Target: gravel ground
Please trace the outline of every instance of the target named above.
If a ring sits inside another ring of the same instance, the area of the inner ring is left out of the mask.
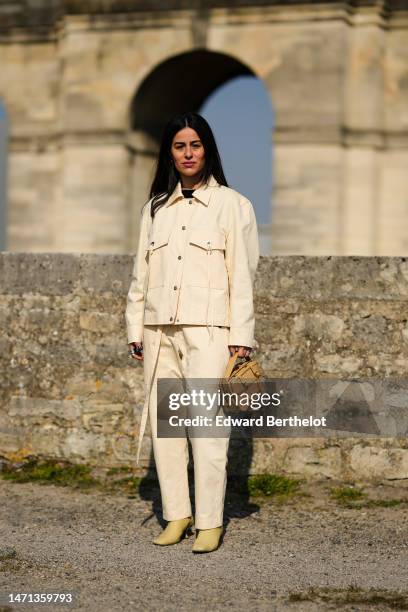
[[[0,479],[0,593],[70,591],[77,595],[76,605],[0,605],[0,610],[82,610],[96,611],[163,610],[167,611],[252,610],[408,610],[408,502],[389,507],[346,508],[330,497],[328,488],[340,484],[330,481],[303,484],[299,495],[283,503],[268,499],[246,499],[227,493],[225,517],[226,530],[222,546],[214,554],[194,555],[190,552],[194,535],[175,546],[155,547],[150,541],[162,528],[158,490],[142,483],[139,494],[115,493],[92,489],[85,491],[72,488],[32,483],[18,484]],[[364,488],[371,499],[408,499],[408,487],[384,485]]]

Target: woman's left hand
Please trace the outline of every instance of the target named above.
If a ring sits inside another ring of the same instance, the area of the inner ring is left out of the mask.
[[[230,345],[228,346],[230,353],[231,356],[235,354],[238,350],[238,357],[244,357],[249,356],[252,350],[252,348],[251,347],[241,346],[236,346]]]

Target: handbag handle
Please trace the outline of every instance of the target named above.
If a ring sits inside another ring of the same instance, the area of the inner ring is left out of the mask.
[[[229,359],[224,376],[224,378],[229,378],[231,375],[236,364],[236,363],[238,356],[238,352],[235,352]],[[246,356],[242,359],[245,359],[245,361],[249,361],[252,359],[248,356]]]

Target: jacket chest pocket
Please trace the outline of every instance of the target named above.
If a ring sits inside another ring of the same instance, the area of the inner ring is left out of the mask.
[[[168,260],[168,246],[170,234],[170,229],[153,231],[149,237],[147,249],[149,263],[148,274],[148,288],[159,287],[165,285],[166,267]]]
[[[226,289],[228,285],[228,278],[225,261],[225,235],[220,231],[213,229],[197,228],[191,230],[188,242],[188,257],[186,261],[186,276],[185,281],[187,285],[194,286],[208,287],[209,285],[213,288]]]

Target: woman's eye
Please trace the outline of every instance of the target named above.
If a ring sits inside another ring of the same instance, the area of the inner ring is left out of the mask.
[[[199,143],[192,145],[194,149],[195,148],[201,148],[202,145]],[[180,150],[184,148],[183,145],[176,145],[175,148],[176,150]]]

